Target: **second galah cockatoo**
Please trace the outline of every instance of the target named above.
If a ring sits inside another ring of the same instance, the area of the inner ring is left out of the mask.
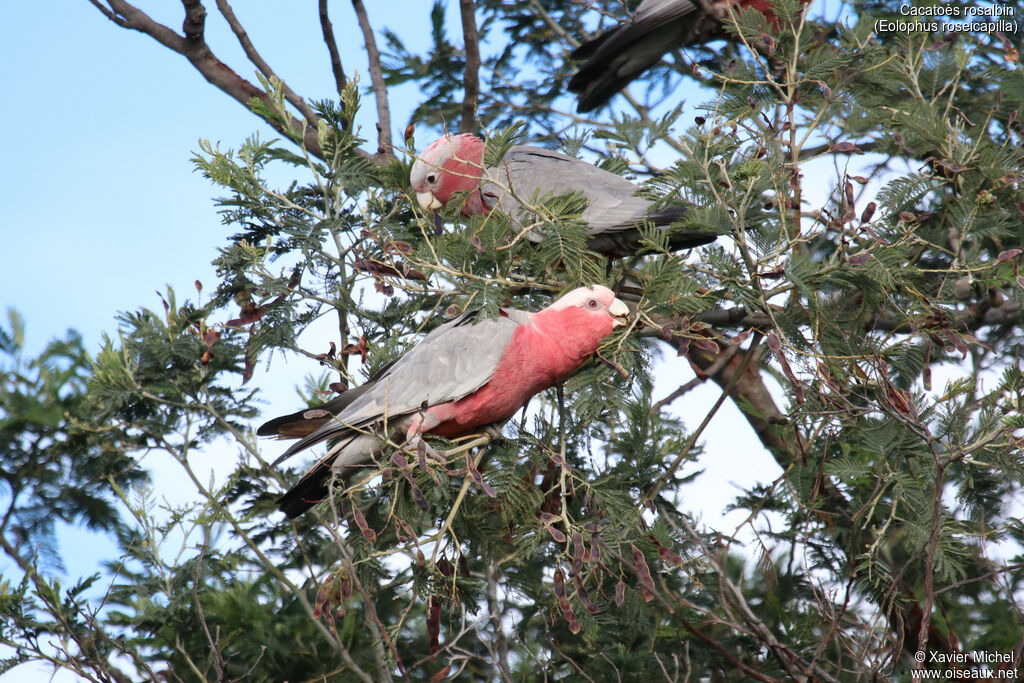
[[[525,145],[512,146],[495,167],[484,167],[484,142],[473,134],[445,135],[427,147],[412,165],[410,179],[419,204],[424,210],[435,211],[443,207],[460,191],[468,192],[461,211],[463,216],[486,215],[497,208],[514,222],[532,222],[524,205],[539,201],[542,197],[579,193],[588,201],[581,218],[590,228],[589,249],[613,257],[634,254],[641,246],[638,225],[646,221],[656,226],[665,226],[684,219],[686,206],[678,203],[653,211],[653,202],[637,195],[638,187],[626,179],[581,160],[547,149]],[[718,235],[705,231],[686,231],[670,234],[669,245],[672,250],[687,249],[714,241]],[[540,241],[541,235],[532,230],[529,236],[532,241]]]
[[[722,22],[727,19],[730,4],[734,12],[746,8],[754,9],[765,15],[771,25],[777,27],[779,22],[768,0],[643,0],[630,20],[621,23],[575,49],[569,58],[585,61],[568,83],[568,90],[579,95],[578,112],[588,112],[602,105],[642,73],[659,62],[664,54],[684,46],[704,43],[726,37]]]
[[[327,497],[333,472],[342,482],[373,464],[385,441],[410,444],[414,454],[421,436],[427,434],[451,438],[468,435],[505,422],[533,396],[572,374],[594,353],[605,338],[628,321],[629,309],[604,285],[574,289],[541,311],[532,313],[503,307],[495,319],[481,319],[471,312],[440,325],[413,348],[377,373],[369,382],[343,393],[332,402],[272,420],[259,427],[258,434],[285,438],[301,436],[274,464],[313,444],[329,439],[336,442],[323,458],[278,500],[278,507],[292,519]]]

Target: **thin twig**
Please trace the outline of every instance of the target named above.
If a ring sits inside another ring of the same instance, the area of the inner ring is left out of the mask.
[[[90,0],[90,3],[94,5],[106,18],[115,23],[122,26],[125,26],[125,20],[100,3],[98,0]]]
[[[486,571],[487,590],[486,595],[492,623],[497,651],[497,668],[502,680],[508,683],[512,683],[508,659],[508,645],[502,622],[503,613],[500,607],[498,597],[498,581],[500,577],[497,562],[492,559],[488,564]]]
[[[698,376],[683,384],[666,397],[658,401],[651,407],[650,412],[653,415],[657,415],[662,408],[670,404],[689,391],[703,383],[708,377],[713,376],[738,352],[739,346],[732,346],[717,355],[715,360],[707,371],[703,371],[704,377]]]
[[[701,548],[702,556],[715,567],[720,586],[721,605],[728,604],[735,608],[751,634],[765,647],[793,680],[807,681],[811,673],[825,681],[837,681],[828,671],[818,667],[812,667],[795,652],[778,640],[773,632],[755,613],[744,596],[741,588],[727,576],[721,553],[714,552],[707,546],[687,519],[683,516],[680,520],[686,530],[688,537]]]
[[[923,652],[929,649],[929,631],[935,599],[934,587],[935,557],[942,527],[942,515],[943,511],[942,500],[945,466],[942,462],[937,449],[933,441],[929,438],[929,443],[936,466],[935,481],[931,525],[924,566],[923,603],[921,609],[921,621],[917,635],[917,650]],[[923,668],[923,661],[915,658],[914,667],[915,674]]]
[[[234,12],[227,0],[216,0],[217,7],[236,36],[247,57],[268,80],[277,79],[281,84],[282,91],[286,99],[301,112],[307,121],[316,126],[317,117],[306,101],[295,93],[274,71],[258,52]]]
[[[199,554],[196,561],[192,593],[200,623],[210,646],[217,682],[224,681],[224,661],[218,641],[214,639],[210,631],[198,591],[205,552],[209,542],[209,529],[204,527],[204,539],[199,548]]]
[[[758,334],[744,354],[736,371],[727,381],[719,397],[708,411],[700,424],[691,434],[687,442],[667,469],[644,496],[643,500],[653,500],[662,487],[671,479],[687,454],[691,451],[700,435],[739,381],[762,339]]]
[[[333,27],[328,15],[328,0],[319,0],[319,15],[323,38],[330,54],[332,71],[335,81],[336,87],[339,97],[342,95],[347,81],[342,65],[340,55],[333,31]]]

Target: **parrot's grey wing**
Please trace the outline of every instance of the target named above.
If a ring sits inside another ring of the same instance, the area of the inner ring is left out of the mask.
[[[632,21],[625,22],[577,48],[570,57],[576,60],[586,60],[569,82],[568,90],[580,94],[578,112],[588,112],[603,104],[635,78],[659,61],[663,54],[687,43],[702,14],[691,0],[645,0],[637,9]]]
[[[641,233],[635,228],[645,220],[656,226],[667,226],[685,219],[687,208],[685,203],[671,204],[656,211],[651,210],[652,202],[636,195],[637,186],[620,176],[587,163],[547,149],[524,145],[511,148],[498,167],[488,168],[480,189],[485,205],[490,209],[497,208],[524,225],[530,218],[523,204],[532,205],[547,195],[582,194],[589,204],[581,216],[590,228],[589,249],[613,257],[631,255],[644,248]],[[668,239],[670,250],[687,249],[714,241],[719,236],[712,232],[698,230],[672,231]],[[535,230],[528,237],[533,241],[540,241],[542,235]]]
[[[430,406],[464,397],[484,385],[490,378],[514,332],[528,313],[509,311],[502,316],[492,320],[475,321],[475,313],[462,316],[435,329],[418,344],[398,359],[376,379],[358,387],[359,395],[334,417],[327,419],[323,425],[288,448],[273,464],[277,464],[294,454],[318,442],[371,426],[385,417],[397,419],[420,410],[424,404]]]
[[[594,235],[610,230],[632,229],[637,222],[647,217],[650,201],[635,195],[638,188],[626,179],[588,163],[553,151],[537,147],[523,145],[512,147],[497,167],[487,169],[487,178],[481,185],[481,192],[488,206],[499,205],[504,212],[515,217],[523,210],[522,203],[532,203],[546,195],[561,195],[578,192],[586,198],[588,205],[582,216]]]
[[[423,405],[437,405],[461,398],[477,390],[489,380],[520,323],[506,315],[494,319],[480,320],[471,325],[453,326],[429,335],[399,360],[390,371],[379,379],[373,388],[350,405],[339,417],[353,424],[360,424],[377,419],[385,414],[401,415],[419,411]]]
[[[275,418],[261,425],[257,432],[258,436],[276,436],[281,439],[290,438],[301,438],[270,464],[276,466],[291,456],[321,441],[338,435],[347,429],[336,418],[367,392],[374,388],[378,381],[392,371],[411,350],[378,369],[365,383],[349,390],[321,405],[309,407],[291,414]],[[478,312],[472,311],[450,320],[431,331],[420,343],[424,343],[432,337],[444,334],[446,330],[472,323]]]

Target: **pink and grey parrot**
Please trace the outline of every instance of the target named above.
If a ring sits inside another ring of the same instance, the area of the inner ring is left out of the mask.
[[[588,112],[604,104],[639,75],[660,61],[664,54],[681,47],[727,37],[722,25],[728,14],[729,4],[736,11],[745,8],[753,8],[764,14],[773,27],[778,28],[778,20],[768,0],[642,0],[631,20],[620,24],[578,47],[569,57],[574,60],[585,60],[568,84],[569,91],[579,95],[578,112]]]
[[[320,461],[276,502],[291,519],[327,497],[333,470],[342,481],[374,464],[374,457],[382,450],[382,439],[416,444],[424,433],[452,438],[468,435],[505,422],[533,396],[572,374],[596,351],[600,343],[616,328],[625,325],[630,310],[607,287],[598,285],[572,290],[543,310],[534,313],[503,308],[496,319],[479,319],[471,312],[438,326],[413,348],[380,371],[373,379],[325,404],[271,420],[259,428],[258,435],[285,438],[303,437],[278,458],[275,465],[301,450],[324,440],[336,440],[326,457]]]
[[[589,249],[613,257],[634,254],[640,247],[638,224],[647,221],[656,226],[665,226],[684,219],[686,207],[678,203],[653,212],[651,201],[636,195],[638,188],[626,179],[585,162],[548,149],[524,145],[512,146],[496,167],[483,168],[484,142],[474,135],[445,135],[427,147],[412,166],[410,180],[420,206],[430,212],[445,206],[457,191],[469,192],[461,211],[463,216],[485,215],[497,208],[514,222],[530,220],[522,203],[531,203],[546,195],[580,194],[589,202],[581,217],[590,229]],[[716,240],[717,234],[705,231],[674,232],[670,237],[670,247],[674,250],[691,248]],[[534,231],[529,236],[532,241],[540,241],[541,236]]]

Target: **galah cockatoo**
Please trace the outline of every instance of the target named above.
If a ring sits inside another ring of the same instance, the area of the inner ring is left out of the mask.
[[[544,309],[535,313],[503,308],[496,319],[478,319],[473,312],[448,321],[429,333],[420,343],[380,371],[372,380],[342,394],[330,403],[271,420],[260,427],[257,434],[285,438],[303,435],[273,465],[322,440],[337,440],[326,456],[276,502],[291,519],[327,497],[333,469],[342,482],[373,465],[373,458],[381,451],[384,439],[412,444],[413,453],[424,433],[456,439],[505,422],[533,396],[572,374],[597,350],[599,345],[614,329],[625,325],[630,311],[606,286],[574,289]]]
[[[642,0],[631,20],[618,25],[576,48],[569,58],[575,60],[585,60],[568,84],[569,91],[579,95],[578,112],[588,112],[604,104],[639,75],[660,61],[664,54],[681,47],[727,37],[722,24],[727,17],[729,4],[735,11],[750,7],[764,14],[771,24],[777,28],[779,22],[768,0]]]
[[[656,226],[664,226],[683,219],[687,208],[679,203],[652,212],[652,201],[636,195],[638,187],[621,177],[585,162],[548,149],[524,145],[512,146],[496,167],[483,167],[484,141],[470,134],[445,135],[427,147],[412,166],[410,180],[420,206],[430,212],[445,206],[457,191],[469,192],[461,211],[463,216],[484,215],[497,208],[514,222],[529,221],[524,203],[534,203],[546,195],[580,194],[589,202],[581,217],[590,229],[589,249],[613,257],[635,253],[640,246],[640,234],[636,226],[646,220]],[[714,241],[718,235],[705,231],[688,231],[671,234],[669,247],[675,250],[690,248]],[[542,236],[531,230],[529,239],[539,242]]]

